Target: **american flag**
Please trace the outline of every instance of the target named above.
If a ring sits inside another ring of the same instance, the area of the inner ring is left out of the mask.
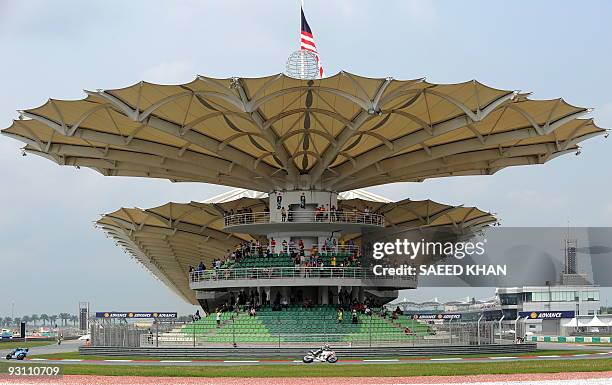
[[[315,42],[314,37],[307,21],[304,14],[303,7],[301,7],[301,44],[300,48],[311,52],[316,55],[319,72],[319,75],[322,79],[324,73],[319,54],[317,50]]]

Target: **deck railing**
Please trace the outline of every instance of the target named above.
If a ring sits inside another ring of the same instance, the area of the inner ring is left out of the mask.
[[[224,216],[224,223],[226,227],[248,224],[283,223],[328,223],[351,224],[361,224],[385,227],[385,219],[383,215],[368,212],[348,211],[286,211],[284,214],[279,212],[278,213],[260,212],[233,214]]]
[[[322,278],[345,279],[378,279],[409,280],[414,279],[410,276],[405,276],[375,275],[372,270],[361,267],[267,267],[265,268],[241,268],[215,269],[199,271],[194,271],[189,273],[189,281],[192,283],[238,280],[279,279],[300,279],[309,278],[318,279]]]

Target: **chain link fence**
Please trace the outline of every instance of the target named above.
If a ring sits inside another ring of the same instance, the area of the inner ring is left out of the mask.
[[[244,314],[226,313],[218,325],[214,322],[198,323],[157,320],[150,324],[132,323],[121,320],[95,320],[91,325],[91,346],[116,347],[292,347],[314,346],[328,343],[337,347],[422,346],[455,346],[501,344],[515,343],[514,336],[509,336],[501,329],[499,321],[464,321],[458,320],[412,321],[408,318],[393,320],[375,316],[360,315],[356,324],[351,319],[340,322],[334,317],[324,317],[314,320],[289,320],[283,317],[250,317]]]

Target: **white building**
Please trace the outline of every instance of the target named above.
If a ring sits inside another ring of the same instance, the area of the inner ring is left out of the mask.
[[[514,324],[519,316],[522,318],[527,332],[550,334],[559,334],[559,319],[564,318],[573,318],[577,316],[592,316],[598,314],[600,309],[600,292],[599,287],[590,285],[560,285],[558,286],[533,286],[502,288],[497,288],[496,293],[500,301],[505,325]],[[553,319],[555,322],[546,322]],[[529,316],[524,315],[529,312]]]

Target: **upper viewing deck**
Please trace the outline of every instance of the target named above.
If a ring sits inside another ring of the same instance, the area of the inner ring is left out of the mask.
[[[250,233],[264,233],[276,231],[286,231],[292,228],[302,230],[322,231],[335,230],[357,230],[364,227],[379,227],[384,228],[386,224],[385,219],[383,215],[359,211],[313,211],[288,211],[272,213],[267,211],[261,212],[250,212],[235,214],[229,213],[224,216],[224,228],[230,229],[234,232],[241,232],[241,230]],[[340,229],[337,225],[341,225]]]

